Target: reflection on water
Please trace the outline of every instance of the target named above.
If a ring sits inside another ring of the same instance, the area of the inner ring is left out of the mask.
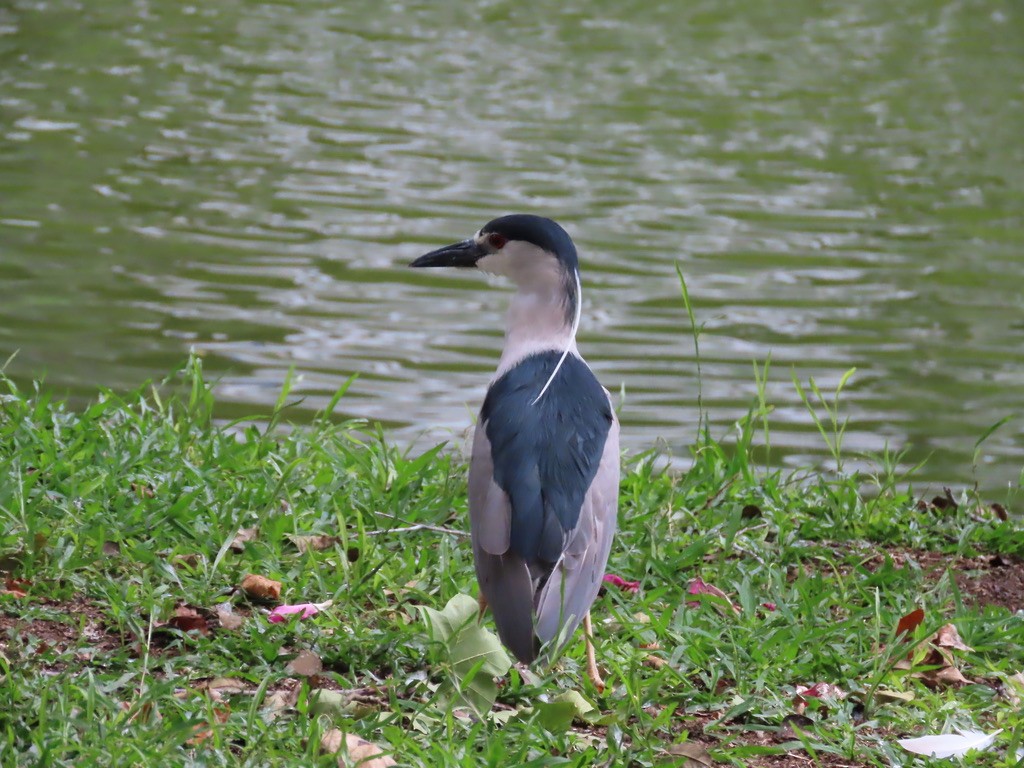
[[[462,434],[495,365],[507,288],[473,275],[417,275],[403,266],[416,255],[512,210],[557,217],[577,239],[583,261],[586,300],[580,346],[610,390],[624,389],[624,442],[637,450],[659,441],[683,455],[697,426],[698,371],[674,268],[681,265],[701,323],[702,401],[720,433],[746,412],[756,393],[752,362],[771,358],[772,458],[791,466],[825,462],[824,445],[793,389],[792,375],[832,387],[851,366],[859,370],[844,396],[850,453],[910,445],[909,463],[931,456],[922,478],[995,490],[1018,482],[1024,458],[1020,416],[987,440],[976,473],[971,467],[975,440],[995,421],[1021,410],[1024,386],[1024,147],[1023,22],[1019,8],[974,2],[797,4],[783,11],[752,2],[646,3],[403,3],[247,3],[219,0],[194,6],[157,0],[17,0],[0,17],[0,355],[20,350],[9,370],[20,378],[45,372],[50,384],[80,396],[100,384],[124,388],[170,369],[192,345],[204,351],[232,416],[272,404],[290,365],[302,375],[298,416],[322,406],[349,373],[360,373],[343,404],[346,414],[382,420],[405,438]]]

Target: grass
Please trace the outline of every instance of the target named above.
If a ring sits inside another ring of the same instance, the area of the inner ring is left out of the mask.
[[[686,473],[660,471],[655,455],[627,456],[621,488],[620,527],[608,571],[641,583],[637,594],[610,587],[595,605],[598,655],[610,687],[600,694],[586,680],[582,642],[575,639],[555,667],[503,675],[493,710],[480,719],[459,698],[482,671],[453,665],[445,638],[432,633],[420,605],[439,611],[460,594],[476,592],[466,529],[465,468],[458,445],[409,456],[363,425],[333,422],[326,412],[310,426],[283,431],[287,388],[267,428],[216,424],[210,390],[195,359],[165,383],[122,396],[105,391],[89,406],[74,410],[40,390],[20,392],[8,381],[0,403],[0,570],[9,574],[0,603],[0,762],[4,765],[337,765],[337,757],[320,751],[323,732],[337,726],[392,751],[399,764],[525,766],[572,765],[923,765],[894,740],[966,727],[1002,731],[993,750],[967,759],[971,765],[1010,766],[1024,739],[1024,719],[1013,675],[1024,671],[1024,613],[1001,606],[998,587],[1022,566],[1024,527],[1019,516],[1001,520],[967,490],[949,502],[923,505],[887,455],[873,478],[840,474],[792,476],[753,465],[755,434],[768,435],[766,403],[760,398],[728,447],[703,430]],[[282,602],[334,602],[312,618],[271,625],[265,605],[250,601],[235,587],[251,572],[283,583]],[[968,649],[949,652],[966,681],[939,687],[927,676],[931,636],[945,623],[954,623]],[[837,685],[846,697],[796,699],[796,685]],[[287,665],[301,649],[319,656],[322,671],[302,676]],[[300,551],[290,536],[330,536],[327,549]],[[897,637],[896,625],[918,606],[925,610],[921,625]],[[237,629],[220,626],[213,609],[227,604],[241,621]],[[698,577],[729,596],[687,594]],[[196,610],[194,620],[173,620],[180,607]],[[830,409],[822,428],[843,427]],[[239,529],[254,529],[250,542],[235,542]]]

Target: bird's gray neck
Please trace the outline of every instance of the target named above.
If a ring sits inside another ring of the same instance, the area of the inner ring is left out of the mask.
[[[512,300],[508,311],[505,342],[496,375],[500,376],[524,358],[539,352],[554,350],[561,352],[568,347],[571,353],[578,354],[573,333],[573,323],[580,299],[574,275],[570,282],[562,279],[559,284],[521,285]]]

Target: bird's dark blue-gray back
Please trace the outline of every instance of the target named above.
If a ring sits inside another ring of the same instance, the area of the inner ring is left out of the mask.
[[[608,397],[587,364],[573,354],[569,354],[541,398],[534,402],[557,365],[562,353],[552,351],[528,356],[502,375],[490,388],[480,413],[490,445],[496,484],[508,495],[511,505],[510,552],[523,558],[535,576],[547,577],[561,555],[569,535],[577,525],[580,509],[597,472],[613,417]]]

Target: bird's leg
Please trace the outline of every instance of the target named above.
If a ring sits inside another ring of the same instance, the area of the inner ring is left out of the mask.
[[[587,662],[587,672],[588,676],[595,686],[599,693],[603,693],[606,687],[597,666],[595,651],[593,643],[593,632],[590,614],[588,610],[583,620]]]

